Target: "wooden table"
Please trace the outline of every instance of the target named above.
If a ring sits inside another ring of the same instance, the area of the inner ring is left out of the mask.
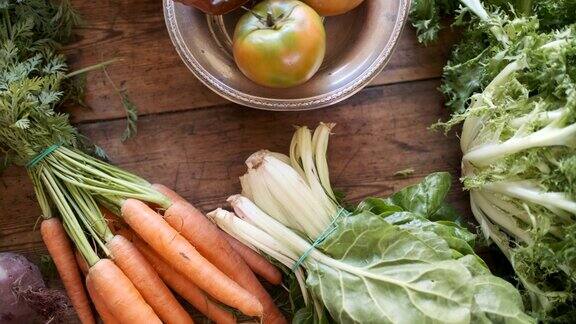
[[[119,140],[125,125],[123,109],[111,85],[100,71],[89,75],[86,102],[92,109],[77,109],[72,112],[73,120],[84,134],[106,150],[113,162],[152,181],[168,185],[205,211],[226,205],[225,198],[240,191],[238,177],[245,171],[244,160],[254,151],[265,148],[286,153],[294,125],[314,126],[321,121],[338,123],[330,142],[329,157],[332,183],[353,202],[369,195],[385,196],[435,171],[450,171],[454,176],[454,187],[449,199],[465,215],[470,216],[466,196],[458,184],[460,154],[457,137],[427,130],[431,124],[448,116],[441,94],[437,91],[440,74],[454,37],[448,33],[443,34],[440,42],[426,48],[416,42],[413,29],[407,26],[387,68],[365,89],[353,97],[333,107],[312,111],[292,113],[258,111],[227,102],[202,85],[184,66],[170,42],[164,23],[161,0],[87,1],[74,0],[74,4],[85,19],[85,25],[78,30],[78,40],[65,49],[75,69],[115,57],[123,58],[121,62],[109,68],[109,74],[116,84],[126,88],[139,109],[138,135],[124,144]],[[21,252],[37,261],[46,251],[35,225],[40,215],[30,183],[24,170],[12,167],[0,176],[0,250]],[[416,172],[405,179],[395,176],[395,172],[412,167]]]

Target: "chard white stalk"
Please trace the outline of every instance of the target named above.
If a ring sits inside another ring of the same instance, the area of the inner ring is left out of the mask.
[[[300,255],[306,251],[310,246],[310,244],[281,223],[261,210],[260,208],[247,198],[240,195],[234,195],[228,198],[228,200],[237,215],[241,218],[246,220],[258,228],[274,237],[297,254]]]
[[[327,160],[327,153],[329,138],[332,130],[336,124],[332,123],[320,123],[313,135],[312,143],[314,150],[314,158],[317,171],[318,177],[325,191],[332,200],[333,201],[337,201],[331,185]]]
[[[286,248],[274,238],[254,225],[238,217],[234,213],[221,209],[217,209],[207,214],[208,217],[224,231],[242,242],[246,242],[257,250],[261,250],[268,254],[272,255],[281,262],[287,266],[292,266],[295,258],[298,256],[291,251],[292,250]]]
[[[240,179],[243,195],[232,195],[228,200],[236,214],[218,208],[207,215],[223,230],[259,253],[267,254],[291,270],[304,253],[310,255],[294,271],[297,281],[300,286],[306,304],[312,302],[318,314],[322,314],[321,305],[315,300],[311,299],[305,284],[303,267],[319,258],[328,258],[313,248],[311,242],[329,227],[338,211],[335,194],[331,188],[326,155],[330,132],[335,125],[322,123],[315,129],[314,134],[306,127],[299,127],[293,137],[290,149],[290,156],[264,150],[254,153],[246,160],[247,172]],[[307,236],[308,240],[301,238],[301,233]]]
[[[290,151],[290,164],[306,181],[314,194],[315,199],[322,204],[324,209],[331,213],[336,213],[335,197],[330,184],[329,175],[326,157],[327,146],[330,133],[335,124],[330,124],[320,123],[313,135],[307,127],[298,127],[291,142]]]
[[[284,154],[276,152],[269,152],[270,155],[283,162],[288,165],[290,165],[291,164],[290,157]]]
[[[219,208],[207,214],[208,217],[227,233],[252,249],[256,252],[266,254],[281,263],[289,269],[293,269],[294,273],[296,279],[302,292],[305,304],[308,304],[310,298],[305,285],[305,278],[302,268],[294,269],[293,268],[298,256],[292,251],[284,246],[274,238],[247,221],[236,216],[234,213]]]
[[[249,165],[253,165],[253,175],[245,179],[251,182],[251,186],[255,201],[263,202],[265,197],[256,196],[260,193],[267,192],[266,196],[274,198],[268,202],[275,205],[273,207],[266,203],[263,206],[267,212],[271,212],[279,221],[292,228],[303,230],[309,237],[314,238],[326,228],[330,223],[332,214],[332,210],[326,209],[324,205],[315,198],[313,192],[302,177],[290,166],[282,162],[270,155],[263,151],[253,154],[249,159]],[[279,212],[284,212],[287,214],[279,214]]]
[[[241,194],[252,200],[262,208],[262,209],[282,223],[295,229],[303,232],[303,229],[298,222],[292,220],[287,216],[291,214],[277,200],[268,189],[262,177],[261,172],[255,169],[249,169],[246,174],[239,178],[243,189]]]
[[[292,140],[289,158],[284,155],[263,150],[253,154],[247,159],[246,164],[249,170],[240,179],[243,190],[243,194],[276,220],[286,226],[299,232],[306,234],[311,241],[315,240],[330,224],[338,211],[338,207],[335,196],[330,184],[326,155],[329,135],[334,125],[321,123],[312,134],[307,127],[299,127],[296,131]]]
[[[373,273],[365,269],[336,260],[324,254],[315,248],[307,241],[280,223],[275,220],[260,209],[248,199],[238,195],[229,198],[229,201],[232,205],[236,214],[241,218],[249,220],[259,228],[266,232],[278,242],[287,248],[301,256],[305,253],[308,253],[308,257],[301,263],[305,267],[314,266],[314,263],[319,262],[332,268],[347,272],[362,277],[370,278],[394,284],[401,284],[399,281],[387,276]]]
[[[326,153],[330,131],[334,126],[334,124],[326,124],[322,123],[317,127],[313,137],[310,131],[307,127],[299,127],[296,131],[293,137],[290,148],[290,156],[291,166],[305,179],[312,190],[317,200],[323,203],[326,208],[331,208],[335,199],[329,180],[326,157]]]

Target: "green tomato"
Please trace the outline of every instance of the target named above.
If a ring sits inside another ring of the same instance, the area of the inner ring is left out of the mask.
[[[284,88],[299,85],[307,81],[317,72],[321,65],[325,54],[326,46],[326,36],[321,17],[311,8],[302,2],[294,0],[267,0],[260,3],[242,17],[236,26],[233,43],[233,52],[236,63],[243,74],[253,81],[261,85],[279,88]]]

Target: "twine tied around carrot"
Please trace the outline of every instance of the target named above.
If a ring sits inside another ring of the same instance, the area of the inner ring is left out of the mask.
[[[62,143],[57,143],[48,147],[42,151],[28,162],[25,165],[27,169],[31,169],[35,166],[46,157],[51,154],[56,150],[64,144]]]

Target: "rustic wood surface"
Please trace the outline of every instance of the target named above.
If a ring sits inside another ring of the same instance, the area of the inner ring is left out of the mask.
[[[454,176],[454,188],[449,199],[464,215],[469,216],[466,194],[462,192],[457,180],[461,158],[456,137],[430,131],[428,127],[439,119],[448,117],[438,90],[440,73],[454,36],[448,32],[442,35],[441,42],[425,48],[416,43],[413,28],[407,27],[389,65],[365,90],[334,107],[309,112],[287,113],[257,111],[226,102],[198,82],[180,60],[170,42],[164,23],[160,0],[90,1],[74,0],[75,4],[86,20],[78,32],[77,41],[66,48],[74,69],[118,56],[122,61],[109,68],[110,77],[119,85],[126,87],[139,108],[140,118],[137,137],[125,143],[120,143],[120,136],[125,126],[123,110],[111,86],[101,72],[92,73],[88,78],[88,91],[86,101],[91,109],[72,110],[73,120],[84,133],[105,149],[115,163],[152,181],[169,185],[205,211],[224,205],[226,196],[239,192],[238,177],[245,171],[244,160],[250,153],[265,148],[286,153],[294,124],[314,126],[321,121],[338,123],[330,143],[329,162],[334,186],[343,191],[350,200],[355,201],[369,195],[384,196],[435,171],[450,171]],[[21,252],[37,261],[46,251],[35,226],[40,214],[25,170],[13,167],[0,176],[0,250]],[[394,172],[411,167],[416,172],[406,178],[396,177]]]

